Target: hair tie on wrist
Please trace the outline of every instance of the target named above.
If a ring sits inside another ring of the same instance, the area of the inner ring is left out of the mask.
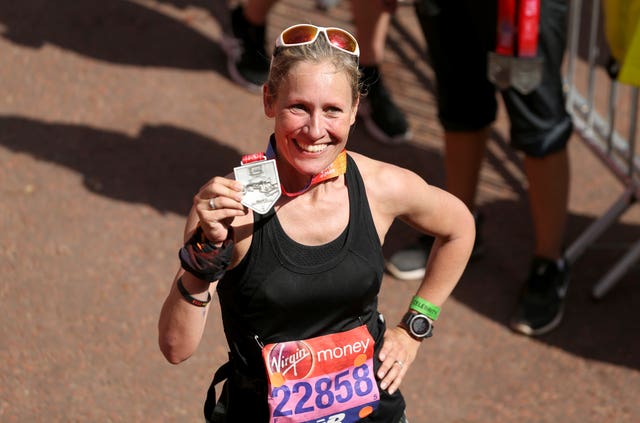
[[[210,292],[207,291],[207,300],[205,301],[199,300],[195,298],[187,291],[182,282],[182,277],[179,277],[177,281],[177,287],[180,293],[185,300],[189,303],[195,306],[200,307],[206,307],[210,303],[212,298]]]

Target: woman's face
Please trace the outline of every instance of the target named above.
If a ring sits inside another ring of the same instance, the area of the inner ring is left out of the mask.
[[[344,72],[337,72],[334,65],[327,61],[321,63],[301,62],[293,66],[288,74],[283,80],[275,96],[269,96],[265,89],[264,96],[265,112],[267,116],[275,119],[275,134],[278,156],[291,166],[295,172],[307,176],[315,175],[328,167],[345,147],[351,126],[356,120],[357,103],[353,104],[350,84]]]

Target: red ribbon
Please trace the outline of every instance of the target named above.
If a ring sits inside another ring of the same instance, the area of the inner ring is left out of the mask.
[[[499,0],[498,4],[497,29],[497,39],[496,52],[501,55],[512,56],[514,52],[515,21],[516,0]]]
[[[540,0],[499,0],[497,14],[497,34],[496,53],[507,56],[513,56],[516,52],[515,50],[517,38],[517,55],[521,57],[535,57],[537,52],[540,12]]]
[[[540,0],[520,0],[519,14],[518,45],[518,53],[520,57],[535,57],[537,53],[537,48],[539,28],[540,10]]]
[[[282,183],[281,184],[281,190],[282,194],[288,197],[295,197],[302,194],[308,190],[313,186],[323,181],[337,177],[345,173],[347,164],[346,155],[346,150],[343,149],[333,162],[329,166],[319,173],[313,176],[303,188],[297,192],[291,193],[286,191]],[[245,164],[257,161],[275,158],[277,157],[275,150],[275,142],[271,139],[267,153],[260,152],[242,156],[241,164]]]

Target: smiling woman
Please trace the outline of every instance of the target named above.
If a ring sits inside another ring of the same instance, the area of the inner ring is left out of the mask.
[[[264,112],[275,124],[266,152],[245,156],[232,177],[215,176],[197,192],[185,229],[185,244],[180,250],[181,263],[160,314],[159,345],[167,360],[176,364],[188,358],[200,343],[209,309],[208,297],[217,292],[231,360],[216,372],[205,406],[205,419],[210,422],[297,422],[312,421],[405,423],[405,402],[399,390],[423,340],[431,336],[434,320],[462,274],[468,260],[475,235],[473,218],[462,202],[444,191],[429,185],[413,172],[345,149],[359,104],[358,44],[350,34],[338,28],[322,28],[304,24],[286,29],[278,39],[268,81],[263,88]],[[398,325],[388,329],[377,307],[384,268],[382,242],[396,217],[436,238],[426,275],[412,299],[407,297],[406,315]],[[267,195],[264,187],[281,187],[267,209],[247,209],[243,204],[260,204],[254,197]],[[412,322],[425,318],[429,331],[416,330]],[[215,384],[224,381],[221,397],[216,397]]]
[[[279,162],[279,171],[283,176],[283,187],[289,191],[296,191],[307,185],[309,179],[327,168],[337,157],[346,145],[350,129],[356,118],[357,101],[352,101],[351,90],[356,89],[349,86],[349,81],[344,72],[337,71],[334,65],[302,61],[291,66],[287,75],[272,93],[267,85],[265,89],[265,112],[268,117],[275,118],[275,141],[278,154],[287,159]]]

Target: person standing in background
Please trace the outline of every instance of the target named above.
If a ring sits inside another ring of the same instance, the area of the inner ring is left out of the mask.
[[[561,321],[565,296],[569,280],[569,266],[563,255],[563,248],[569,196],[569,160],[566,147],[573,130],[572,120],[565,108],[561,70],[566,41],[568,3],[564,0],[540,0],[537,56],[542,62],[540,83],[526,95],[511,86],[500,90],[509,117],[511,146],[524,154],[524,170],[528,183],[528,191],[535,243],[528,276],[510,323],[512,330],[525,335],[541,335],[555,328]],[[483,217],[475,205],[480,168],[484,158],[488,137],[497,112],[496,87],[488,78],[488,54],[496,48],[498,28],[498,13],[509,0],[418,0],[415,5],[418,18],[426,40],[437,84],[438,117],[444,129],[446,189],[465,202],[476,218],[477,236],[472,257],[478,257],[483,251],[481,224]],[[420,278],[423,274],[433,239],[424,235],[418,245],[396,252],[387,262],[387,270],[398,279]]]
[[[395,144],[407,141],[412,137],[408,122],[404,114],[395,103],[384,83],[380,68],[383,58],[387,33],[391,16],[390,10],[383,0],[351,0],[351,7],[356,33],[361,48],[360,67],[364,96],[358,112],[365,125],[367,132],[376,140],[384,143]],[[259,92],[268,75],[270,54],[265,51],[266,22],[269,12],[278,0],[246,0],[231,11],[231,24],[232,34],[225,34],[222,45],[227,57],[227,67],[231,79],[238,84],[252,91]]]

